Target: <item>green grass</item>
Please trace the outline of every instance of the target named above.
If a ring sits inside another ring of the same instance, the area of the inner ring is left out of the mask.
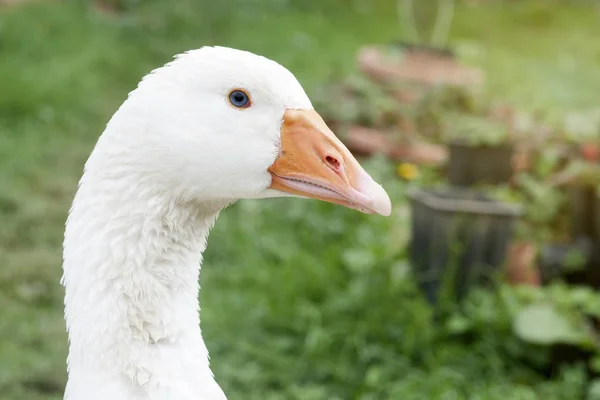
[[[223,2],[195,1],[162,2],[148,1],[117,17],[100,14],[82,2],[45,2],[0,10],[0,400],[59,400],[65,379],[66,337],[62,318],[61,247],[64,220],[84,162],[110,116],[144,74],[184,50],[210,44],[234,46],[264,54],[290,67],[311,94],[328,79],[355,72],[354,53],[361,45],[396,40],[401,34],[392,1],[243,1]],[[407,277],[404,249],[408,227],[402,184],[393,180],[388,164],[379,162],[369,168],[384,178],[398,208],[393,219],[370,217],[326,204],[299,200],[242,202],[223,213],[209,241],[202,278],[203,329],[211,352],[216,376],[232,399],[505,399],[576,399],[583,385],[580,371],[571,369],[551,382],[511,357],[509,333],[489,331],[467,344],[444,335]],[[466,61],[486,68],[490,92],[521,106],[557,113],[567,109],[593,106],[600,91],[600,41],[596,40],[600,11],[590,6],[561,7],[557,13],[539,1],[523,6],[458,7],[451,40]]]

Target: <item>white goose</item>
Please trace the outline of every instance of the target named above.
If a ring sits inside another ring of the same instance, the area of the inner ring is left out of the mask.
[[[226,398],[210,371],[208,353],[199,328],[198,283],[201,257],[209,231],[221,209],[239,199],[296,196],[316,198],[370,213],[389,215],[392,207],[388,195],[363,169],[312,108],[310,101],[293,74],[275,62],[248,52],[219,47],[206,47],[179,55],[174,61],[146,76],[111,119],[88,160],[67,221],[64,244],[65,317],[69,336],[68,376],[65,400],[222,400]]]

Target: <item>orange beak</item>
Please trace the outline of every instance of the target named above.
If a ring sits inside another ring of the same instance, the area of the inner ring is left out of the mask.
[[[299,196],[313,198],[341,205],[371,214],[376,213],[387,216],[391,214],[391,201],[384,189],[371,178],[354,157],[328,127],[318,113],[313,110],[288,110],[284,114],[284,119],[281,130],[281,148],[279,156],[268,170],[273,178],[270,188]]]

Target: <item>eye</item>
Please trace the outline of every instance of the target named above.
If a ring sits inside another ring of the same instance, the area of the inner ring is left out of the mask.
[[[241,90],[233,90],[229,95],[229,100],[231,104],[235,107],[240,108],[246,108],[250,106],[250,99],[248,95],[248,94]]]

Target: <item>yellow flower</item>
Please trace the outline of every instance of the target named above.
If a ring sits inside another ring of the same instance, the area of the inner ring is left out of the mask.
[[[397,174],[401,177],[406,180],[412,180],[416,178],[418,174],[418,168],[415,164],[409,163],[402,163],[398,165],[397,170]]]

